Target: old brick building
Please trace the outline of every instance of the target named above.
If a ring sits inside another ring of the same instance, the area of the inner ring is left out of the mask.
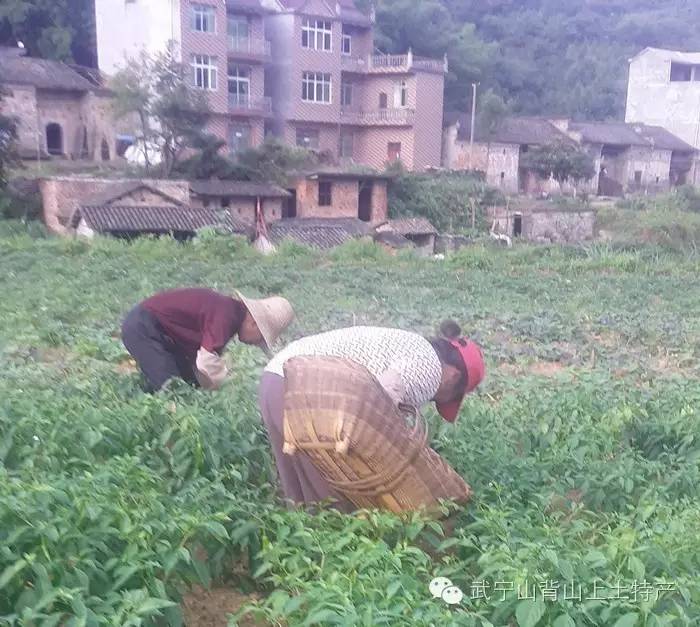
[[[23,49],[0,47],[0,86],[6,94],[2,101],[2,113],[17,118],[20,155],[25,158],[45,158],[49,156],[75,159],[79,158],[108,161],[115,157],[115,136],[112,124],[111,95],[102,85],[99,75],[96,71],[55,61],[25,57]]]
[[[410,51],[403,55],[376,55],[373,47],[373,16],[360,12],[352,0],[133,0],[127,3],[96,0],[98,59],[101,70],[112,74],[126,57],[135,57],[143,50],[152,53],[164,50],[172,41],[195,86],[208,92],[212,114],[210,130],[226,141],[231,154],[261,144],[267,134],[277,135],[289,144],[329,153],[337,162],[353,162],[380,168],[399,159],[410,170],[440,165],[443,90],[446,61],[416,58]]]
[[[443,166],[455,170],[472,170],[484,172],[488,183],[509,194],[530,191],[537,185],[520,167],[520,157],[532,147],[560,142],[573,143],[571,139],[548,120],[529,117],[508,117],[502,120],[491,129],[475,128],[473,147],[471,143],[471,122],[469,114],[449,113],[444,117],[443,150]]]
[[[383,175],[354,173],[336,169],[325,168],[320,170],[292,175],[288,191],[290,195],[283,206],[283,218],[352,218],[367,223],[376,224],[385,221],[388,215],[387,186],[389,177]]]
[[[470,119],[466,114],[447,114],[445,118],[443,137],[443,166],[456,170],[472,170],[484,172],[487,182],[509,194],[525,193],[539,195],[545,193],[572,192],[573,188],[566,183],[563,191],[554,180],[543,181],[521,166],[522,156],[533,147],[561,143],[566,143],[581,147],[592,157],[595,173],[592,178],[577,185],[577,191],[595,195],[618,196],[628,192],[655,192],[667,190],[672,186],[695,181],[697,165],[697,150],[662,127],[618,122],[574,122],[565,118],[507,117],[490,129],[475,129],[473,148],[471,144]]]

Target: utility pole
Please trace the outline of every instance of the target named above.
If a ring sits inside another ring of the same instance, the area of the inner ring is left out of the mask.
[[[478,83],[472,83],[472,106],[471,115],[470,138],[469,170],[471,171],[473,168],[473,152],[474,134],[475,124],[476,102],[476,95],[477,87]]]

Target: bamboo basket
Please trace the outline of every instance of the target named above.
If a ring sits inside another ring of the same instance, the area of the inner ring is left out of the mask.
[[[359,364],[338,357],[294,357],[285,364],[284,453],[291,455],[307,455],[324,479],[359,508],[378,508],[398,513],[423,509],[434,511],[438,509],[440,500],[468,501],[470,494],[470,487],[436,452],[426,445],[428,433],[425,423],[420,414],[407,408],[398,409],[389,396],[368,370]]]

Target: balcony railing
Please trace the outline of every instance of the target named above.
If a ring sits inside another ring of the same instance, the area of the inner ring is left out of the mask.
[[[363,57],[342,56],[341,61],[342,69],[361,73],[400,73],[412,70],[419,70],[440,73],[447,72],[448,65],[446,56],[443,60],[416,57],[410,50],[406,55],[370,55]]]
[[[341,120],[346,123],[353,124],[371,126],[409,126],[413,124],[415,120],[415,109],[392,108],[371,110],[362,110],[350,108],[345,108],[341,110]]]
[[[229,93],[229,110],[232,112],[244,112],[255,113],[270,114],[272,110],[272,103],[270,97],[253,97],[249,95]]]
[[[237,54],[248,57],[254,57],[267,58],[271,56],[271,42],[260,38],[248,38],[234,37],[228,36],[228,48],[230,53]]]

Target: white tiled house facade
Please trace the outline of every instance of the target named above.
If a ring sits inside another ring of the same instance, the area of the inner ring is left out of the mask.
[[[418,59],[412,55],[374,55],[373,18],[357,10],[353,0],[120,0],[96,0],[98,57],[101,70],[114,73],[120,58],[136,55],[141,48],[153,52],[175,40],[182,62],[191,69],[191,79],[197,87],[208,91],[212,115],[209,130],[226,141],[230,153],[261,145],[266,134],[275,134],[287,143],[330,153],[337,162],[362,164],[381,169],[399,158],[408,170],[440,165],[445,60]]]

